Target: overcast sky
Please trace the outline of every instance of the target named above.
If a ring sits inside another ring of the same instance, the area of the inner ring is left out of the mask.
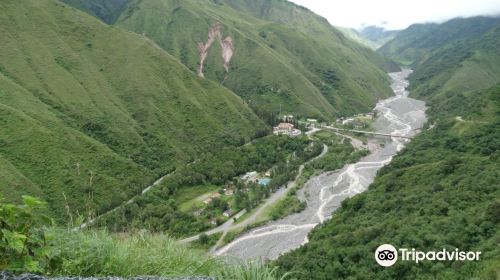
[[[289,0],[308,8],[316,13],[321,15],[329,20],[331,24],[339,26],[358,28],[364,25],[374,25],[383,26],[387,29],[403,29],[413,23],[434,22],[441,22],[459,16],[465,17],[477,15],[496,15],[500,14],[500,0]]]

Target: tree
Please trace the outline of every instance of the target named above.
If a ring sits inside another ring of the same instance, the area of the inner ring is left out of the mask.
[[[199,239],[200,243],[205,245],[206,244],[209,242],[209,238],[207,234],[206,233],[202,233],[199,235]]]

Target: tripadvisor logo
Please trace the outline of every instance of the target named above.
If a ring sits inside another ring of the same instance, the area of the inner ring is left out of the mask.
[[[392,266],[397,260],[398,258],[398,253],[395,247],[389,244],[383,244],[378,247],[375,252],[375,259],[379,265],[386,267]]]
[[[411,249],[403,248],[396,249],[393,245],[387,244],[383,244],[378,247],[375,252],[375,259],[379,265],[386,267],[394,265],[398,259],[398,255],[401,261],[411,261],[418,263],[425,260],[432,261],[476,261],[480,260],[481,252],[467,251],[460,251],[459,249],[451,250],[443,249],[439,251],[429,251],[427,252],[419,251],[414,248]]]

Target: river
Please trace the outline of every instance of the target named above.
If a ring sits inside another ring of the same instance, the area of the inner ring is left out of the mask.
[[[268,260],[276,259],[282,254],[297,248],[308,242],[308,234],[315,226],[328,220],[334,211],[339,208],[342,201],[366,190],[373,181],[378,170],[383,166],[389,163],[394,155],[401,150],[409,139],[392,137],[388,138],[373,137],[368,141],[379,147],[356,163],[347,165],[336,171],[323,173],[310,179],[298,193],[299,199],[307,201],[307,208],[299,213],[293,214],[250,231],[218,250],[215,254],[232,256],[247,260],[260,258]],[[375,108],[378,116],[374,123],[375,132],[398,135],[411,136],[415,135],[426,121],[425,110],[425,103],[408,97],[409,92],[405,90],[409,84],[407,79],[412,70],[402,70],[404,71],[389,74],[392,80],[391,87],[395,96],[378,102]],[[378,145],[382,139],[386,139],[383,145]]]

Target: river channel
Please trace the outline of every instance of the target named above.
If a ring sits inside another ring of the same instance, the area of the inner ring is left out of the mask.
[[[334,211],[339,208],[342,200],[365,191],[373,181],[379,169],[390,162],[393,156],[399,152],[410,139],[395,137],[375,137],[368,140],[379,147],[356,163],[347,165],[341,169],[331,172],[326,172],[311,178],[298,193],[299,199],[307,201],[307,206],[305,210],[297,214],[293,214],[255,229],[239,237],[217,251],[215,255],[228,255],[247,260],[261,258],[267,260],[276,259],[282,254],[297,248],[308,242],[308,234],[315,226],[328,220]],[[402,70],[404,71],[389,74],[392,80],[391,88],[394,92],[394,96],[377,102],[375,109],[378,113],[373,126],[376,132],[397,135],[412,136],[419,132],[426,119],[424,102],[410,98],[406,89],[409,84],[407,79],[412,70]]]

